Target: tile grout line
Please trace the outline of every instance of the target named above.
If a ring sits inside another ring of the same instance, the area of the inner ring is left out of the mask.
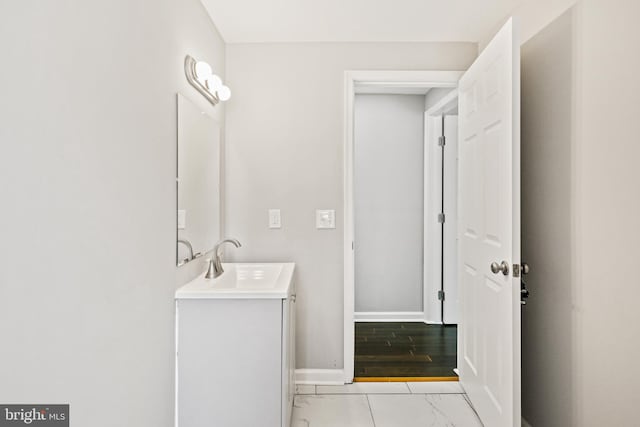
[[[321,396],[348,396],[371,395],[381,395],[388,396],[407,395],[414,393],[382,392],[374,392],[370,393],[360,392],[345,392],[343,393],[321,393],[316,395]],[[447,394],[445,393],[430,393],[432,394]],[[416,393],[419,394],[426,394],[424,393]],[[455,393],[447,393],[450,394],[457,394]]]
[[[375,419],[373,414],[371,405],[369,400],[369,396],[370,395],[366,394],[365,395],[369,409],[371,417],[372,423],[373,423],[373,427],[376,427],[376,424]]]
[[[409,392],[409,394],[413,394],[413,392],[409,386],[410,385],[406,382],[404,383],[407,388]]]

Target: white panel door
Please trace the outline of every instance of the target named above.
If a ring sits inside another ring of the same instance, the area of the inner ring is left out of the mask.
[[[513,19],[510,19],[459,81],[459,269],[461,300],[461,320],[459,329],[460,381],[484,424],[491,427],[519,426],[521,422],[520,384],[520,279],[514,276],[514,264],[520,265],[520,81],[519,44],[515,36]],[[505,270],[493,273],[491,263],[504,264]]]

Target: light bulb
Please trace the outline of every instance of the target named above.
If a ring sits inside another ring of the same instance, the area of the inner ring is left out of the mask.
[[[215,93],[219,91],[222,86],[223,86],[222,81],[217,75],[213,74],[206,79],[206,84],[208,89],[213,93]]]
[[[212,75],[212,70],[211,66],[207,63],[203,61],[198,61],[195,65],[195,73],[198,79],[202,82],[204,82],[208,77]]]
[[[218,91],[218,96],[221,101],[225,101],[229,100],[231,96],[231,92],[229,88],[227,86],[223,85]]]

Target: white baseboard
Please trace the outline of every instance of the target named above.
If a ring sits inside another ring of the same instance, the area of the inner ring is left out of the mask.
[[[424,312],[354,312],[354,321],[359,322],[424,322]]]
[[[298,384],[325,385],[341,385],[345,384],[344,379],[344,370],[340,369],[295,369],[295,383]]]
[[[532,427],[523,417],[522,419],[522,427]]]

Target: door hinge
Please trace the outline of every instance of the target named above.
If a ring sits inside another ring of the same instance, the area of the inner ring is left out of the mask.
[[[444,136],[439,136],[438,139],[438,146],[443,147],[446,145],[446,137]]]
[[[437,221],[438,219],[438,223],[443,224],[445,223],[445,214],[443,213],[439,213],[438,216]]]
[[[438,293],[438,300],[443,301],[445,300],[445,292],[441,290],[439,290]]]

